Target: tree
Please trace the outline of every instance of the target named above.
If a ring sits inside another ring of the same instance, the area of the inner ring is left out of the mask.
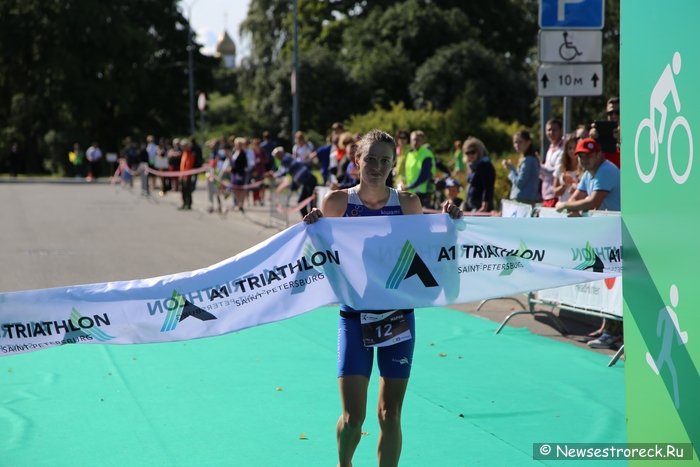
[[[299,40],[302,67],[298,80],[300,84],[302,127],[324,133],[329,123],[326,110],[333,108],[346,118],[355,112],[367,112],[376,107],[387,108],[394,103],[403,103],[407,107],[431,105],[446,110],[464,89],[465,80],[474,81],[479,93],[484,94],[490,115],[497,115],[503,118],[529,120],[535,79],[525,62],[536,41],[537,0],[493,0],[487,3],[449,0],[298,0]],[[251,56],[244,63],[239,92],[245,98],[246,112],[259,114],[256,118],[278,124],[285,133],[291,110],[291,98],[288,92],[292,50],[292,2],[285,0],[251,0],[249,14],[240,31],[251,38]],[[471,43],[469,55],[471,70],[450,61],[462,57],[456,44]],[[339,106],[339,98],[350,96],[355,100]],[[324,84],[306,90],[304,84],[309,82]],[[481,65],[488,73],[477,73]],[[495,86],[508,88],[504,93]]]
[[[49,156],[54,169],[67,164],[67,149],[75,140],[86,144],[97,139],[106,150],[115,150],[124,136],[141,136],[153,132],[163,134],[186,131],[188,110],[186,62],[188,41],[186,21],[178,10],[175,1],[135,0],[107,3],[96,0],[76,0],[69,2],[45,2],[37,0],[8,0],[0,3],[0,16],[6,19],[0,34],[2,69],[0,73],[0,104],[9,111],[0,117],[3,138],[17,138],[28,158],[28,170],[35,172],[43,169],[45,156]],[[195,52],[195,74],[197,85],[206,90],[211,84],[211,69],[217,61]],[[0,145],[7,146],[8,140],[4,139]]]
[[[417,68],[434,54],[437,49],[466,37],[471,37],[469,20],[460,9],[444,9],[433,3],[427,3],[421,0],[408,0],[403,2],[396,2],[386,10],[372,9],[365,18],[358,20],[351,26],[346,28],[343,39],[343,50],[342,58],[349,66],[351,76],[361,87],[367,97],[368,106],[380,105],[385,106],[392,102],[410,102],[409,88]]]
[[[437,109],[445,110],[452,106],[453,101],[463,92],[465,83],[473,83],[476,93],[482,96],[487,106],[488,115],[496,116],[504,120],[514,120],[525,121],[529,120],[530,111],[529,107],[534,97],[534,80],[530,78],[522,67],[517,68],[507,63],[504,58],[473,40],[450,44],[437,50],[434,55],[423,63],[417,71],[410,89],[415,106],[431,105]]]

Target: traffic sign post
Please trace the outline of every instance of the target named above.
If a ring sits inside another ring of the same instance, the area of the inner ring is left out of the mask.
[[[539,36],[539,54],[540,62],[545,63],[591,63],[600,62],[602,55],[602,31],[578,30],[541,30]]]
[[[539,25],[541,29],[602,29],[604,24],[604,0],[540,0]]]
[[[602,29],[604,25],[604,8],[605,0],[540,0],[539,21],[540,30],[539,41],[539,56],[541,64],[538,73],[538,95],[543,97],[542,102],[548,101],[547,97],[563,97],[563,130],[568,133],[571,109],[570,96],[602,96],[602,65],[599,63],[602,57]],[[543,129],[547,116],[541,115],[541,122]]]
[[[569,65],[549,64],[541,64],[538,73],[538,95],[551,97],[556,96],[597,96],[602,95],[602,85],[603,71],[602,64],[573,64]]]

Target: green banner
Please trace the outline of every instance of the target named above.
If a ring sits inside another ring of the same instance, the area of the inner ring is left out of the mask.
[[[699,259],[695,247],[700,230],[700,185],[700,171],[696,141],[700,144],[700,94],[696,88],[700,78],[700,50],[697,46],[697,20],[700,16],[700,2],[693,0],[621,0],[621,56],[622,200],[624,263],[623,284],[624,295],[625,375],[629,443],[694,443],[693,464],[698,464],[700,441],[700,291],[695,270]],[[654,465],[679,465],[679,463],[655,459]],[[641,461],[631,461],[633,465],[649,465]]]

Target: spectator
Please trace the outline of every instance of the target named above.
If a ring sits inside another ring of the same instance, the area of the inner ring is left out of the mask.
[[[150,186],[149,181],[150,175],[148,169],[148,157],[147,146],[145,142],[141,143],[138,150],[139,162],[137,169],[141,179],[141,192],[142,196],[150,196]]]
[[[334,137],[339,137],[344,131],[344,127],[343,123],[339,122],[334,122],[331,127],[331,139]]]
[[[153,135],[148,135],[146,139],[147,144],[146,146],[146,150],[148,154],[148,163],[150,167],[155,167],[155,159],[157,156],[158,146],[155,142],[155,139]]]
[[[222,212],[222,203],[221,199],[222,189],[222,181],[223,167],[226,160],[226,152],[217,140],[212,146],[212,149],[208,163],[207,181],[208,197],[209,205],[208,212],[212,214],[215,210],[220,213]],[[215,207],[215,199],[216,201],[216,210]]]
[[[152,135],[148,135],[146,139],[146,151],[148,155],[148,167],[155,170],[155,160],[157,156],[158,152],[158,146],[155,142],[155,137]],[[155,189],[155,182],[157,177],[153,173],[149,172],[148,173],[149,190]]]
[[[180,170],[180,166],[182,151],[179,138],[174,138],[171,147],[168,151],[168,165],[169,171],[176,172]],[[170,183],[170,189],[174,191],[179,191],[180,187],[179,180],[176,173],[175,176],[169,177]]]
[[[605,158],[620,168],[620,102],[618,97],[613,97],[608,100],[606,106],[606,120],[615,124],[612,134],[615,144],[614,151],[603,151]],[[599,141],[599,133],[594,121],[591,130],[591,137]]]
[[[263,131],[262,136],[262,140],[260,146],[265,155],[267,163],[266,170],[274,170],[274,159],[272,155],[272,152],[276,146],[274,141],[271,139],[269,131]]]
[[[359,183],[359,169],[357,165],[356,157],[358,148],[357,142],[353,139],[350,143],[346,143],[346,149],[343,163],[341,164],[343,172],[339,178],[339,183],[332,187],[332,189],[343,189],[355,186]]]
[[[192,195],[194,188],[194,180],[197,175],[189,175],[181,174],[180,179],[183,205],[178,209],[183,210],[191,210],[192,206]],[[196,161],[196,157],[188,140],[183,140],[181,143],[182,147],[181,160],[179,170],[183,172],[191,170],[195,168]]]
[[[141,157],[139,148],[136,142],[128,138],[128,143],[125,150],[125,157],[128,168],[133,172],[137,171],[138,167],[141,162]]]
[[[463,200],[459,197],[461,186],[459,182],[455,179],[451,177],[447,177],[444,182],[444,197],[446,201],[450,201],[453,205],[460,206],[463,204]]]
[[[411,150],[407,153],[405,161],[405,187],[402,189],[415,193],[418,197],[423,207],[431,207],[431,197],[434,191],[433,179],[436,173],[436,168],[435,157],[426,141],[426,137],[423,131],[417,130],[410,133],[410,140]]]
[[[201,168],[204,164],[204,157],[202,148],[197,142],[194,135],[190,138],[190,143],[191,149],[195,157],[194,168]],[[198,175],[195,175],[193,179],[192,191],[194,192],[197,183]]]
[[[295,160],[305,163],[309,162],[310,156],[314,149],[313,144],[306,140],[305,135],[302,131],[297,131],[295,134],[295,143],[292,149],[292,153]]]
[[[201,146],[197,142],[193,135],[190,139],[190,146],[193,153],[195,157],[195,161],[194,168],[201,168],[204,164],[203,151]]]
[[[307,165],[295,159],[292,155],[285,153],[284,148],[280,146],[273,150],[273,155],[280,163],[280,169],[273,173],[269,173],[270,177],[280,178],[289,174],[292,178],[291,189],[294,191],[300,188],[299,192],[298,203],[301,203],[314,194],[314,191],[317,184],[316,178]],[[314,207],[313,201],[307,205],[302,207],[300,211],[302,218]]]
[[[73,165],[75,169],[75,178],[83,178],[83,167],[85,156],[84,152],[80,149],[80,144],[76,142],[73,146],[73,150],[69,152],[69,160]]]
[[[467,192],[467,196],[464,203],[463,210],[475,212],[490,212],[493,208],[493,198],[496,175],[494,167],[488,155],[487,150],[483,142],[476,138],[470,137],[463,144],[463,150],[469,164],[470,172],[468,178],[469,186]]]
[[[21,156],[18,143],[14,141],[11,146],[9,157],[9,172],[12,177],[17,177],[18,173],[20,172]]]
[[[251,142],[250,147],[254,155],[254,160],[252,168],[250,172],[250,183],[262,182],[264,180],[267,170],[268,162],[265,154],[260,145],[260,140],[254,137]],[[253,201],[253,204],[262,206],[264,203],[264,185],[258,184],[253,188],[251,189]]]
[[[231,179],[234,198],[234,205],[242,213],[244,213],[244,204],[246,196],[246,191],[245,186],[247,182],[248,170],[248,155],[245,146],[245,139],[241,137],[237,137],[234,141],[234,145],[232,157],[231,175]]]
[[[546,135],[550,143],[544,160],[541,165],[540,176],[542,182],[541,189],[543,204],[544,207],[555,207],[557,199],[554,193],[554,173],[559,164],[560,158],[563,151],[563,141],[562,122],[556,119],[551,119],[546,124]]]
[[[466,165],[463,151],[462,150],[462,142],[459,140],[455,140],[453,143],[453,149],[452,156],[454,167],[452,172],[452,176],[459,180],[462,174],[466,174]]]
[[[88,164],[88,171],[87,180],[92,181],[97,179],[99,175],[99,162],[102,158],[103,154],[97,142],[93,142],[91,146],[86,150],[86,157]]]
[[[578,139],[572,135],[567,138],[564,145],[564,151],[557,169],[554,174],[554,192],[560,202],[569,200],[575,191],[580,179],[581,171],[577,155],[575,150]]]
[[[520,155],[517,170],[507,158],[502,161],[503,166],[508,172],[508,178],[512,184],[509,198],[516,201],[533,205],[540,200],[539,191],[539,184],[540,164],[539,159],[535,151],[530,133],[524,129],[514,134],[513,141],[514,148]]]
[[[154,168],[159,171],[167,171],[169,167],[168,157],[167,156],[169,149],[169,141],[162,137],[157,147],[157,151],[154,163]],[[169,177],[160,176],[161,186],[159,193],[160,197],[165,196],[166,192],[169,191],[171,186]]]
[[[331,184],[332,189],[337,189],[338,184],[345,184],[348,171],[348,167],[353,157],[350,153],[352,147],[355,143],[355,138],[350,132],[344,132],[340,137],[337,154],[341,155],[336,169],[336,182]]]
[[[325,183],[331,185],[337,182],[338,166],[343,157],[343,152],[339,147],[344,131],[344,125],[340,122],[334,122],[331,127],[331,133],[330,137],[331,149],[329,157],[328,172],[328,176]]]
[[[333,149],[333,145],[331,141],[332,136],[327,136],[326,144],[320,147],[311,153],[310,160],[316,160],[318,164],[324,185],[326,185],[329,179],[330,172],[329,171],[331,157],[331,153]]]
[[[620,211],[620,173],[618,168],[604,157],[598,144],[593,138],[586,138],[578,141],[575,151],[585,171],[576,190],[568,201],[560,201],[555,206],[557,211],[567,210],[580,215],[580,212],[597,209],[604,210]]]
[[[579,124],[574,132],[576,140],[589,137],[589,132],[587,126],[583,124]]]
[[[405,167],[406,155],[410,148],[410,140],[409,135],[406,131],[400,130],[395,134],[396,150],[395,166],[393,171],[394,175],[394,184],[396,187],[405,185]]]

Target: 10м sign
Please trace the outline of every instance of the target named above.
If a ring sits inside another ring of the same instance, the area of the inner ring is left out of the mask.
[[[538,96],[595,96],[602,95],[602,84],[603,72],[601,64],[573,64],[569,65],[561,64],[542,64],[539,69],[538,74]]]

